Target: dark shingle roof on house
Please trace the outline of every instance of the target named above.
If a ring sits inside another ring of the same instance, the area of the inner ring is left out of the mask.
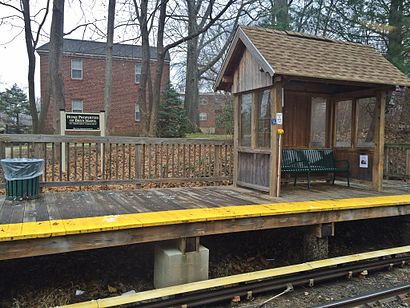
[[[71,39],[64,39],[63,46],[63,52],[68,53],[86,55],[105,56],[106,50],[106,43],[104,42],[91,41]],[[113,57],[129,58],[136,59],[141,59],[142,51],[142,46],[137,45],[123,44],[114,44],[113,49]],[[48,52],[49,47],[49,43],[47,43],[37,48],[38,53]],[[156,47],[150,47],[150,51],[151,59],[156,59],[157,55],[156,51],[157,51]],[[165,61],[170,61],[170,57],[168,51],[165,57]]]

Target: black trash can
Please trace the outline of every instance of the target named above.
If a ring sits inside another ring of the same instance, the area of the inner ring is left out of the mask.
[[[44,159],[17,158],[12,158],[8,159],[2,159],[1,164],[3,169],[6,182],[6,200],[14,200],[33,199],[38,197],[40,192],[40,178],[43,173]]]

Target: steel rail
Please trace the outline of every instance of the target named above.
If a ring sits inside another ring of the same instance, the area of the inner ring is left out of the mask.
[[[188,294],[181,294],[171,298],[163,298],[151,303],[133,303],[125,305],[125,307],[152,308],[171,307],[171,306],[182,305],[185,307],[195,307],[212,304],[219,302],[230,300],[235,296],[252,296],[256,294],[264,293],[278,290],[282,290],[290,284],[294,287],[298,286],[309,285],[344,277],[348,277],[360,273],[365,270],[370,271],[374,271],[381,270],[385,268],[404,264],[406,262],[410,261],[410,256],[399,256],[401,257],[392,256],[391,258],[368,261],[359,261],[353,264],[343,265],[328,269],[315,270],[308,273],[294,274],[282,277],[269,279],[265,280],[226,287],[222,289],[206,290]]]
[[[396,287],[385,289],[378,291],[361,295],[354,297],[328,303],[312,307],[313,308],[329,308],[350,307],[359,305],[368,304],[380,300],[389,298],[400,295],[405,294],[410,292],[410,284],[401,285]]]

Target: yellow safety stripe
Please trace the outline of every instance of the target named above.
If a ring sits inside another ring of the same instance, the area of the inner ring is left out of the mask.
[[[341,199],[279,203],[249,205],[233,206],[228,206],[217,208],[200,208],[140,213],[102,216],[33,222],[0,225],[0,241],[7,241],[49,237],[56,236],[116,230],[188,223],[210,221],[273,216],[328,211],[354,210],[357,209],[405,205],[410,205],[410,194],[402,195]]]
[[[242,283],[255,281],[314,270],[344,264],[399,254],[410,253],[410,245],[393,248],[369,252],[314,261],[293,265],[259,271],[196,282],[180,285],[140,292],[135,294],[117,296],[68,305],[61,307],[74,308],[88,307],[93,308],[111,307],[150,300],[158,299],[162,297],[173,296],[180,294],[221,287]]]

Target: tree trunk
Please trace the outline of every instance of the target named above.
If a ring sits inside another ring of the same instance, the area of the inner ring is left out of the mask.
[[[164,48],[164,33],[165,27],[166,11],[168,0],[161,0],[160,8],[160,12],[158,21],[157,44],[157,60],[154,79],[152,101],[151,112],[150,116],[148,136],[152,137],[156,136],[158,115],[159,107],[161,99],[162,77],[166,52]]]
[[[198,48],[198,36],[197,36],[187,42],[187,53],[186,76],[185,95],[184,102],[184,106],[189,120],[191,125],[195,128],[199,126],[199,116],[198,112],[199,98],[199,86],[198,63],[198,57],[199,53]],[[198,32],[197,16],[198,14],[198,6],[195,0],[187,0],[188,14],[188,36]]]
[[[114,28],[115,10],[115,6],[116,0],[109,0],[108,14],[107,29],[107,39],[106,52],[105,75],[104,100],[105,122],[105,126],[106,134],[109,135],[110,133],[110,126],[109,119],[112,102],[112,64],[113,42]]]
[[[140,25],[140,32],[142,43],[141,75],[140,79],[138,97],[138,103],[140,107],[141,113],[141,117],[139,133],[140,136],[148,136],[149,132],[150,122],[151,109],[152,95],[152,84],[150,70],[151,57],[150,50],[149,34],[148,25],[148,0],[142,0],[141,3],[140,9],[138,9],[138,3],[134,0],[134,4],[136,9],[137,15],[138,20]]]
[[[288,30],[289,28],[289,9],[288,5],[287,0],[274,0],[273,11],[273,15],[275,19],[275,28],[279,30]]]
[[[62,75],[60,70],[60,66],[63,49],[63,38],[64,16],[64,0],[53,0],[53,9],[50,38],[48,64],[48,78],[46,88],[46,95],[42,102],[41,114],[40,116],[41,130],[44,130],[44,125],[52,97],[54,104],[53,125],[54,133],[59,133],[60,129],[60,121],[59,110],[65,108],[64,87]]]
[[[403,0],[391,0],[390,8],[388,17],[389,21],[390,30],[387,36],[388,41],[387,46],[387,59],[396,66],[403,70],[404,63],[402,54],[403,46],[403,34],[402,30],[403,26]]]
[[[35,49],[33,45],[33,38],[31,26],[30,7],[29,0],[22,0],[23,17],[25,26],[24,28],[25,34],[26,49],[28,57],[29,64],[28,75],[28,84],[29,96],[28,96],[30,107],[30,112],[32,119],[32,132],[35,134],[39,132],[38,113],[36,105],[35,96],[35,70],[36,64]]]

